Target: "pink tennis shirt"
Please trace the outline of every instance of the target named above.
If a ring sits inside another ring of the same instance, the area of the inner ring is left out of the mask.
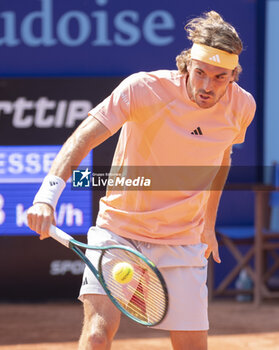
[[[161,70],[148,73],[142,72],[132,75],[126,79],[101,103],[89,112],[90,116],[96,118],[114,134],[122,127],[112,164],[122,170],[137,166],[147,169],[153,169],[158,174],[151,180],[164,182],[164,173],[163,169],[167,169],[168,177],[172,168],[175,176],[177,170],[195,167],[194,169],[207,169],[184,174],[192,188],[180,188],[170,191],[166,180],[166,186],[155,190],[120,190],[108,188],[105,197],[101,198],[99,213],[96,222],[98,226],[109,229],[120,236],[155,243],[177,245],[195,244],[200,242],[200,236],[203,230],[206,207],[210,192],[209,188],[222,162],[225,150],[233,144],[243,142],[247,128],[255,114],[255,101],[251,95],[235,83],[230,84],[225,94],[216,105],[208,109],[202,109],[188,98],[185,76],[177,71]]]

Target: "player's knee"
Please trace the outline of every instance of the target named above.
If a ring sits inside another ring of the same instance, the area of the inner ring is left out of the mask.
[[[89,335],[88,342],[90,349],[95,350],[102,350],[107,349],[107,348],[109,341],[109,340],[106,334],[101,334],[93,332],[93,333]]]
[[[114,332],[110,324],[106,324],[98,319],[94,319],[92,324],[87,333],[87,345],[89,349],[96,350],[103,350],[108,349],[111,343],[113,338]]]

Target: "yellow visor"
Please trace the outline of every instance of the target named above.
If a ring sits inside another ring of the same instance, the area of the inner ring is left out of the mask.
[[[232,70],[236,68],[238,65],[238,55],[229,53],[225,51],[221,50],[208,46],[200,44],[194,43],[191,49],[191,58],[216,66]]]

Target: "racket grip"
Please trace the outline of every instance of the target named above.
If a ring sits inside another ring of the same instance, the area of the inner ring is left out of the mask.
[[[60,229],[53,225],[51,225],[50,229],[49,234],[52,238],[56,240],[68,248],[69,248],[70,239],[71,240],[73,239],[73,237],[69,235]]]

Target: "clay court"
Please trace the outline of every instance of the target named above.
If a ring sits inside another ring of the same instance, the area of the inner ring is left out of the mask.
[[[60,350],[64,349],[71,350],[77,349],[77,343],[81,327],[82,317],[82,306],[77,302],[70,303],[25,304],[0,304],[0,350]],[[212,302],[209,309],[211,325],[209,340],[209,350],[245,350],[249,349],[258,350],[279,350],[279,303],[266,304],[257,309],[250,303],[240,303],[239,302]],[[167,332],[148,329],[137,325],[123,316],[118,334],[111,350],[141,350],[145,348],[152,350],[166,350],[171,348]]]

